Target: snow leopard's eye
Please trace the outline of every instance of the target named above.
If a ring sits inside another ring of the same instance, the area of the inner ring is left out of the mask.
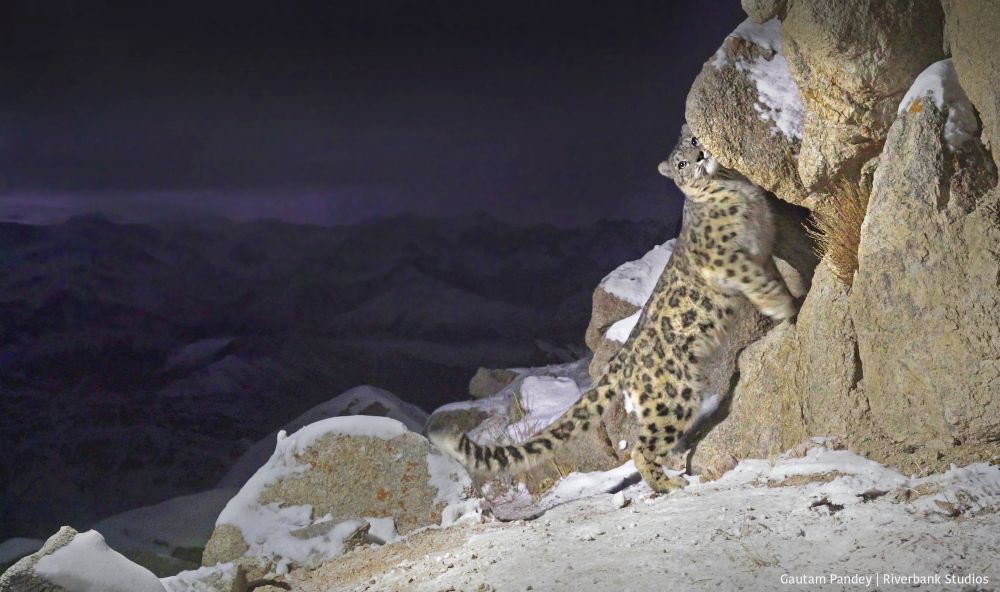
[[[679,163],[678,161],[677,168],[680,170],[684,169],[688,163],[686,162],[688,161],[680,161]]]
[[[692,137],[691,140],[691,145],[693,146],[697,146],[699,145],[698,141],[696,137]]]

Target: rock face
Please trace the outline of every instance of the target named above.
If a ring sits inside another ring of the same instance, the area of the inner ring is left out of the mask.
[[[990,0],[943,0],[942,4],[945,14],[945,46],[952,56],[962,86],[974,104],[983,122],[983,142],[992,149],[995,164],[1000,168],[1000,95],[996,88],[996,81],[1000,79],[1000,54],[996,50],[996,44],[1000,36],[1000,6]]]
[[[822,262],[817,266],[811,289],[800,310],[795,323],[784,323],[742,351],[731,394],[728,417],[701,442],[694,457],[694,463],[699,472],[709,477],[716,477],[734,466],[740,458],[772,456],[790,448],[812,435],[846,435],[848,427],[863,417],[864,405],[858,405],[857,383],[861,377],[853,326],[849,315],[847,288],[837,281],[829,265]]]
[[[868,213],[862,231],[858,270],[851,289],[837,282],[826,263],[820,265],[796,323],[780,326],[742,352],[729,417],[701,443],[694,462],[709,478],[731,467],[736,459],[777,454],[812,436],[833,436],[873,458],[906,471],[920,473],[997,457],[1000,451],[995,435],[1000,429],[1000,291],[997,286],[1000,264],[995,246],[1000,238],[1000,196],[994,164],[977,141],[954,147],[953,113],[967,109],[959,92],[955,103],[938,105],[937,97],[918,98],[904,107],[889,132],[875,170]]]
[[[787,0],[742,0],[741,5],[751,20],[758,24],[764,23],[775,18],[783,19],[785,14],[787,4]]]
[[[350,436],[327,436],[302,452],[298,458],[309,465],[310,471],[281,480],[265,491],[260,498],[261,504],[276,503],[298,505],[312,505],[314,514],[321,515],[329,513],[336,518],[361,517],[392,517],[399,532],[404,534],[420,527],[440,523],[442,506],[433,501],[439,492],[430,485],[427,457],[433,450],[427,441],[418,434],[408,432],[391,440]]]
[[[879,153],[898,104],[918,72],[942,58],[942,9],[937,0],[903,0],[891,2],[803,0],[788,2],[772,0],[744,0],[743,7],[751,17],[728,36],[714,56],[707,61],[688,95],[686,114],[689,125],[723,165],[738,169],[756,183],[789,202],[814,208],[839,179],[857,180],[863,164]],[[989,53],[989,44],[981,43],[968,53]],[[965,6],[955,14],[973,12]]]
[[[237,560],[252,574],[267,570],[267,566],[283,562],[306,566],[323,561],[349,548],[361,525],[382,541],[424,526],[450,523],[462,509],[465,488],[471,483],[463,468],[434,449],[427,440],[393,419],[361,416],[328,419],[305,427],[289,437],[279,437],[276,451],[220,514],[215,531],[207,544],[203,559],[204,566]],[[322,539],[323,545],[309,546],[312,538]],[[316,549],[322,549],[325,556],[315,556]]]
[[[739,170],[755,183],[793,204],[807,204],[809,195],[798,176],[796,156],[802,143],[802,101],[782,52],[781,24],[774,20],[759,26],[748,20],[725,39],[719,50],[706,62],[688,94],[686,106],[686,120],[701,141],[724,166]]]
[[[759,13],[781,15],[783,50],[790,71],[804,102],[804,132],[798,159],[799,178],[809,191],[830,190],[833,180],[858,178],[862,164],[879,153],[900,100],[914,79],[927,65],[942,59],[942,11],[938,0],[895,0],[891,2],[871,2],[867,0],[797,0],[780,7],[775,6]]]
[[[944,138],[949,113],[938,110],[933,101],[925,98],[913,103],[892,127],[875,176],[867,218],[862,230],[858,271],[850,301],[863,369],[862,386],[871,409],[871,417],[892,442],[892,449],[903,448],[920,467],[939,467],[986,458],[1000,451],[996,436],[1000,431],[1000,296],[996,280],[1000,275],[998,197],[996,182],[994,163],[973,145],[953,154]],[[895,461],[904,451],[891,450],[886,460]]]

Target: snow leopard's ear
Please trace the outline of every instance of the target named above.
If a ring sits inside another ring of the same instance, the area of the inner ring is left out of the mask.
[[[692,133],[688,124],[684,123],[683,125],[682,123],[681,133],[681,137],[685,137],[691,135],[692,135]]]
[[[673,179],[674,166],[672,164],[671,159],[669,156],[667,159],[659,163],[658,168],[658,173],[667,178]]]

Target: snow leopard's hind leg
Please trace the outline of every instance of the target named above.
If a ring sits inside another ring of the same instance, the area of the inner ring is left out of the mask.
[[[646,458],[654,453],[648,449],[637,445],[632,448],[631,456],[639,473],[655,492],[663,494],[685,487],[688,482],[680,475],[672,477],[667,475],[661,465],[656,462],[656,458]]]

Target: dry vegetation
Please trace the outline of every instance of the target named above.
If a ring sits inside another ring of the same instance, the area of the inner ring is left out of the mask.
[[[866,213],[870,192],[868,188],[847,182],[840,184],[835,194],[831,195],[826,206],[812,213],[815,229],[806,229],[814,240],[818,256],[825,258],[832,267],[838,279],[848,286],[852,285],[854,273],[858,267],[858,255],[861,227]]]

